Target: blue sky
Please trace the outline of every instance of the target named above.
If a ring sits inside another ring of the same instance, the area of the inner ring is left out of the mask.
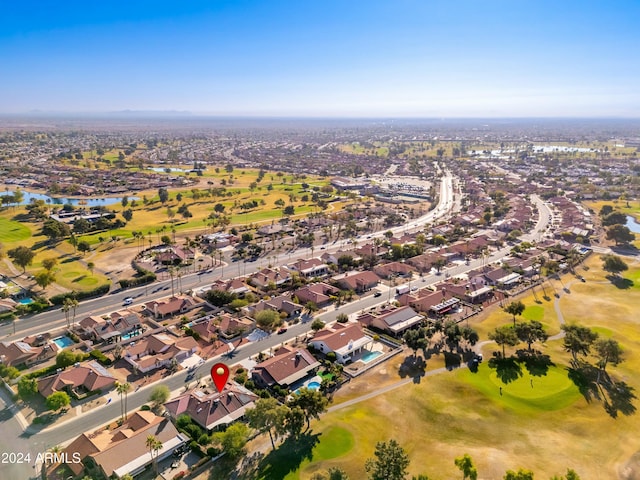
[[[5,4],[0,20],[0,113],[19,113],[34,110],[65,112],[99,112],[125,110],[184,110],[199,114],[227,115],[383,117],[607,116],[640,117],[640,0],[597,1],[548,0],[338,0],[134,1],[77,1],[45,2],[29,0]]]

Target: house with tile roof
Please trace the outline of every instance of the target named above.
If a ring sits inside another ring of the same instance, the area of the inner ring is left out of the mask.
[[[373,338],[365,334],[360,323],[343,324],[336,323],[331,327],[320,330],[314,335],[309,344],[319,351],[325,354],[332,352],[335,353],[338,363],[345,364],[350,362],[357,355],[361,353],[369,346],[373,343]]]
[[[286,313],[287,317],[295,317],[301,314],[303,309],[303,306],[295,302],[290,293],[288,293],[266,300],[261,300],[255,304],[245,307],[248,312],[254,317],[259,312],[265,310],[273,310],[282,313]]]
[[[341,288],[358,292],[365,292],[377,286],[380,281],[380,277],[373,272],[366,270],[368,271],[356,272],[352,271],[332,277],[332,280]]]
[[[146,310],[152,314],[157,319],[162,319],[166,317],[170,317],[174,315],[183,314],[194,308],[198,307],[202,304],[202,300],[197,300],[193,297],[186,295],[170,297],[168,300],[153,301],[145,303]]]
[[[199,350],[198,344],[192,336],[188,336],[177,338],[164,333],[150,335],[132,343],[123,350],[123,358],[133,367],[143,374],[155,369],[168,366],[174,358],[178,363],[184,360]]]
[[[190,327],[193,331],[198,333],[202,339],[210,342],[216,340],[219,336],[223,338],[228,339],[251,332],[255,327],[255,321],[249,317],[245,316],[237,316],[225,312],[219,315],[211,315],[198,320]]]
[[[64,450],[67,454],[62,458],[75,459],[78,454],[82,462],[73,461],[65,464],[75,476],[79,476],[84,472],[85,464],[91,463],[97,466],[105,478],[119,479],[127,474],[135,476],[144,471],[153,461],[146,443],[147,438],[152,435],[161,443],[161,447],[153,456],[158,462],[168,457],[178,448],[183,445],[189,440],[187,436],[178,432],[170,419],[156,415],[149,411],[138,411],[130,415],[125,423],[114,429],[105,428],[89,433],[84,433],[71,442]],[[56,463],[49,471],[54,471],[60,466]]]
[[[82,319],[78,325],[84,337],[89,338],[95,341],[119,341],[122,336],[142,329],[141,320],[140,316],[132,310],[128,309],[124,309],[116,312],[112,312],[106,319],[98,316],[89,316]]]
[[[262,289],[265,289],[270,283],[278,287],[288,283],[291,279],[291,273],[285,269],[265,268],[253,274],[249,278],[249,283],[255,287]]]
[[[255,406],[255,401],[260,397],[242,386],[234,382],[229,382],[222,392],[199,390],[189,391],[165,403],[165,407],[172,417],[176,418],[182,414],[187,414],[199,425],[208,430],[212,430],[229,424],[243,417],[246,410]]]
[[[318,258],[313,258],[309,259],[299,259],[295,262],[286,266],[290,271],[298,272],[302,277],[306,278],[323,277],[329,275],[329,269],[327,264],[322,260]]]
[[[418,326],[423,322],[423,317],[409,306],[404,306],[397,308],[390,306],[376,311],[369,311],[362,314],[357,318],[358,322],[367,327],[373,327],[390,334],[394,336],[400,336],[410,328]]]
[[[38,390],[45,398],[53,393],[59,391],[65,391],[73,395],[78,396],[90,391],[101,390],[105,391],[110,389],[114,386],[116,379],[107,369],[94,360],[83,363],[79,363],[53,375],[38,380]]]
[[[305,305],[309,302],[312,302],[319,306],[323,306],[331,302],[331,296],[336,295],[340,290],[324,282],[320,282],[308,285],[294,291],[293,296],[297,298],[300,304]]]
[[[283,346],[274,353],[274,356],[256,365],[251,372],[253,380],[259,385],[263,387],[270,387],[276,385],[286,388],[298,381],[311,375],[320,367],[320,363],[306,348],[301,348],[295,349],[291,347]]]
[[[0,342],[0,364],[16,367],[21,365],[28,366],[45,361],[53,357],[57,354],[57,349],[51,344],[46,344],[39,346],[34,346],[24,341],[17,341],[15,342]]]

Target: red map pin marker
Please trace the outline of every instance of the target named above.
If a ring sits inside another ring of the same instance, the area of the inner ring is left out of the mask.
[[[211,371],[211,376],[216,387],[219,393],[221,393],[225,386],[228,380],[230,373],[229,368],[225,364],[221,363],[217,363],[212,366]]]

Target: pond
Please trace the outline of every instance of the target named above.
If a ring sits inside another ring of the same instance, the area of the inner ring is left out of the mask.
[[[106,206],[116,204],[121,202],[123,197],[102,197],[79,199],[81,198],[52,197],[48,195],[39,193],[29,192],[21,190],[24,196],[24,200],[20,204],[25,205],[30,203],[32,199],[39,200],[43,200],[49,204],[58,205],[71,204],[75,206],[84,205],[91,207],[100,206]],[[0,195],[11,195],[15,192],[10,190],[8,191],[0,191]],[[136,200],[139,198],[132,196],[126,196],[130,200]]]
[[[640,233],[640,223],[637,222],[634,217],[630,216],[627,216],[626,226],[634,233]]]

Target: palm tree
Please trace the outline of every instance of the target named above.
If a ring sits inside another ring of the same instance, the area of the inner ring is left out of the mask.
[[[175,271],[174,267],[170,267],[167,269],[171,279],[171,283],[172,297],[176,296],[175,295],[174,290],[174,280]]]
[[[88,262],[87,264],[87,268],[90,272],[92,276],[95,267],[95,263],[93,262]]]
[[[67,322],[67,328],[70,328],[71,324],[71,314],[73,321],[75,321],[76,311],[78,305],[78,301],[74,298],[68,296],[64,301],[62,308],[64,314]]]
[[[145,444],[149,451],[153,465],[156,476],[158,472],[157,465],[157,455],[159,451],[162,447],[162,442],[157,439],[154,435],[148,435]]]
[[[116,392],[120,395],[121,405],[121,416],[123,423],[127,418],[127,393],[131,390],[131,386],[128,382],[121,383],[117,382],[116,387]],[[123,400],[123,394],[124,396],[124,403]]]

